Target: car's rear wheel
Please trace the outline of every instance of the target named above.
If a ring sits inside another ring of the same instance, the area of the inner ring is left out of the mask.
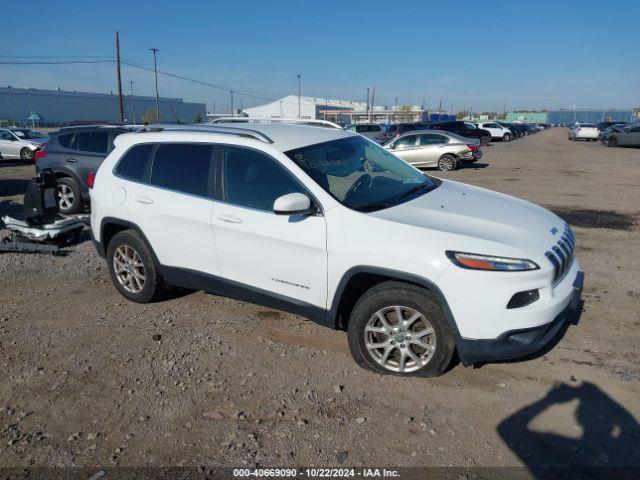
[[[56,180],[56,193],[59,211],[64,214],[74,214],[81,210],[82,204],[82,199],[81,190],[77,182],[73,178],[67,177],[63,177]]]
[[[618,141],[616,137],[609,137],[606,142],[608,147],[617,147],[618,145]]]
[[[417,286],[393,281],[388,281],[373,287],[362,296],[352,311],[348,326],[348,339],[351,352],[355,360],[361,367],[384,374],[431,377],[438,376],[445,372],[451,361],[455,347],[452,335],[443,312],[435,298],[430,292]]]
[[[20,153],[20,157],[22,161],[31,162],[33,161],[35,157],[34,153],[35,152],[30,149],[26,147],[21,149]]]
[[[438,161],[437,167],[441,171],[454,171],[457,167],[457,159],[453,155],[449,154],[444,154]]]
[[[504,142],[509,142],[511,139],[511,135],[507,133],[505,133],[502,138]]]
[[[488,136],[484,136],[480,138],[480,142],[482,146],[485,146],[489,144],[491,139],[492,138]]]
[[[158,266],[150,249],[142,238],[134,230],[125,230],[115,235],[108,243],[106,257],[110,275],[115,286],[124,297],[138,303],[147,303],[157,299],[166,291],[166,286],[160,274]]]

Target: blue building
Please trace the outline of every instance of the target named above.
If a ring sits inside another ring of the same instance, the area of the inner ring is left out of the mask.
[[[548,112],[548,123],[555,124],[573,124],[577,122],[598,124],[597,123],[606,121],[632,123],[634,120],[634,113],[632,109],[626,110],[557,110]]]
[[[119,118],[118,96],[112,93],[108,94],[55,90],[46,90],[26,88],[0,87],[0,120],[7,123],[26,124],[28,117],[35,113],[41,118],[40,126],[56,126],[75,121],[118,122]],[[194,103],[184,102],[182,98],[160,97],[159,103],[160,111],[160,121],[190,123],[199,117],[203,122],[206,116],[206,105],[202,103]],[[125,116],[128,123],[142,123],[141,117],[150,112],[155,113],[155,97],[124,95]]]

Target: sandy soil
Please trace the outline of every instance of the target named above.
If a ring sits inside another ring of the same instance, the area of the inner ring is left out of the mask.
[[[558,128],[505,144],[490,144],[478,166],[437,175],[515,195],[556,210],[573,225],[577,238],[577,254],[587,277],[584,294],[585,309],[579,325],[571,327],[556,348],[537,359],[467,368],[458,365],[438,379],[403,379],[373,374],[357,367],[350,357],[344,333],[327,329],[295,316],[203,293],[186,294],[152,305],[129,304],[111,285],[104,265],[88,240],[74,247],[68,257],[0,254],[0,466],[307,466],[349,465],[433,466],[640,465],[640,357],[638,348],[640,320],[640,149],[612,149],[593,143],[568,141],[566,130]],[[22,193],[34,167],[8,162],[0,164],[0,214],[19,214]]]

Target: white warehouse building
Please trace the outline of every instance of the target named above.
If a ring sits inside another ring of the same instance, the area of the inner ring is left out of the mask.
[[[324,119],[330,116],[333,120],[339,112],[349,113],[356,111],[366,111],[366,103],[349,101],[301,96],[298,102],[298,95],[290,95],[283,98],[264,105],[243,109],[243,113],[250,117],[269,118],[292,118],[315,119]]]

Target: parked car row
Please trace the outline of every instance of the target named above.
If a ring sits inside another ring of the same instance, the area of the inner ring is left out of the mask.
[[[620,146],[627,147],[640,147],[640,124],[613,124],[600,132],[599,139],[600,142],[610,147],[616,147]]]
[[[597,124],[576,122],[577,123],[569,127],[568,136],[568,140],[577,140],[598,141],[603,144],[612,147],[624,146],[625,147],[640,147],[640,124],[627,124],[619,122],[602,122]]]

